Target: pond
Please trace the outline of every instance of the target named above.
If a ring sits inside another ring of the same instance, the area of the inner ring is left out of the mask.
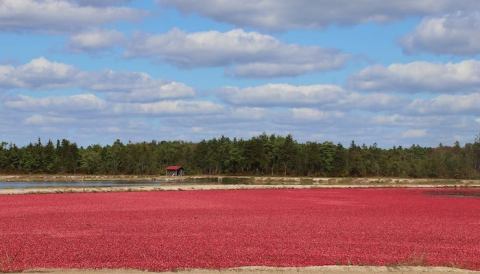
[[[28,182],[21,181],[15,182],[4,182],[0,181],[0,189],[17,189],[40,188],[74,188],[97,187],[143,187],[165,185],[178,185],[191,184],[200,185],[207,184],[205,185],[220,184],[249,184],[253,182],[245,178],[190,178],[188,179],[177,180],[143,181],[75,181],[53,182],[38,181]]]
[[[0,182],[0,189],[17,189],[40,188],[74,188],[97,187],[121,187],[144,186],[156,186],[160,185],[160,182],[140,182],[118,181],[80,181],[76,182]]]
[[[256,182],[250,177],[201,177],[199,178],[180,178],[176,179],[170,178],[162,180],[128,181],[123,180],[115,181],[116,180],[108,181],[61,181],[57,182],[39,181],[26,181],[8,182],[0,181],[0,189],[17,189],[40,188],[74,188],[97,187],[143,187],[165,185],[183,185],[187,184],[198,185],[226,185],[230,184],[232,185],[245,184],[249,185],[254,184],[278,184],[279,182],[272,181]],[[295,184],[299,182],[291,182]]]

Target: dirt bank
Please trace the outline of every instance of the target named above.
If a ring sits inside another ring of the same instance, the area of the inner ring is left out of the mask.
[[[69,193],[76,193],[83,192],[87,193],[100,192],[133,192],[156,191],[181,191],[204,190],[231,190],[254,189],[310,189],[333,188],[445,188],[476,187],[480,187],[480,184],[458,185],[452,185],[448,184],[442,185],[438,184],[434,185],[434,184],[429,185],[423,184],[416,185],[412,184],[397,184],[393,185],[389,184],[379,184],[369,185],[365,184],[361,185],[290,185],[286,184],[282,185],[246,185],[242,184],[234,185],[207,185],[203,184],[201,185],[177,184],[175,185],[141,186],[117,187],[57,187],[35,188],[13,189],[0,189],[0,195],[29,194]]]

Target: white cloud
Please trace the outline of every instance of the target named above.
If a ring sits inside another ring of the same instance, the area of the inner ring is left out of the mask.
[[[113,47],[121,45],[124,41],[124,37],[122,33],[118,31],[112,30],[108,30],[96,29],[75,34],[70,37],[67,47],[71,50],[75,52],[94,52],[109,49]]]
[[[220,105],[213,102],[207,101],[185,101],[178,100],[174,101],[162,101],[151,103],[131,103],[115,104],[113,107],[113,111],[116,113],[121,113],[125,114],[130,113],[134,114],[151,115],[184,115],[207,114],[212,114],[221,112],[224,108]]]
[[[53,32],[70,32],[97,26],[116,21],[131,20],[139,18],[145,15],[145,12],[125,7],[109,6],[83,6],[71,1],[61,0],[2,0],[0,3],[0,30],[9,31],[30,31]]]
[[[19,111],[37,114],[26,119],[31,123],[38,123],[45,120],[48,117],[64,115],[63,118],[77,118],[81,116],[87,115],[91,117],[106,117],[113,116],[122,117],[130,115],[151,116],[161,116],[204,115],[221,113],[225,110],[223,106],[210,101],[192,100],[166,100],[157,102],[145,103],[122,103],[107,101],[92,94],[77,94],[69,96],[55,96],[36,98],[35,97],[20,95],[6,100],[2,103],[6,108]],[[50,121],[55,121],[51,118]]]
[[[344,113],[336,111],[322,111],[317,109],[307,108],[292,108],[291,111],[292,117],[297,120],[306,121],[312,122],[317,121],[333,120],[334,121],[340,118],[344,117]]]
[[[50,61],[43,57],[34,59],[26,64],[15,67],[13,66],[0,66],[0,89],[13,89],[24,88],[38,90],[49,90],[63,88],[80,88],[92,91],[106,93],[110,99],[120,101],[152,101],[159,100],[191,97],[195,95],[195,91],[190,87],[182,83],[165,81],[153,78],[149,75],[145,73],[133,72],[118,72],[109,70],[97,72],[82,71],[72,66],[66,64]]]
[[[398,114],[394,114],[390,115],[377,115],[373,117],[372,118],[372,122],[379,125],[398,125],[405,122],[405,117]]]
[[[420,92],[464,92],[478,89],[480,82],[480,61],[474,60],[466,60],[458,63],[445,63],[415,62],[404,64],[392,64],[387,67],[380,65],[367,67],[356,74],[350,79],[352,86],[357,89],[372,91],[383,91],[385,92],[394,91],[415,93]]]
[[[389,110],[393,111],[398,109],[405,105],[409,100],[405,98],[398,97],[393,95],[382,93],[378,93],[364,94],[356,92],[350,92],[346,93],[345,97],[338,101],[338,107],[347,108],[360,109],[372,111]]]
[[[239,105],[262,106],[293,106],[316,105],[322,105],[336,102],[345,95],[345,91],[341,87],[334,85],[321,85],[297,86],[286,84],[269,84],[265,85],[245,88],[229,87],[222,89],[219,93],[219,95],[231,104]]]
[[[106,6],[119,5],[126,4],[132,1],[133,0],[69,0],[83,6],[97,6],[102,7]]]
[[[471,93],[473,94],[459,95],[441,95],[437,97],[430,99],[417,99],[412,102],[408,107],[408,111],[412,113],[421,114],[435,114],[440,115],[457,114],[476,115],[480,114],[480,93]]]
[[[475,55],[480,54],[480,11],[470,13],[457,13],[435,17],[425,18],[414,31],[403,39],[401,43],[404,49],[407,53],[426,52],[431,52],[439,54],[466,55]]]
[[[0,66],[0,87],[5,89],[14,88],[44,89],[59,88],[63,87],[74,81],[78,75],[79,71],[70,65],[56,62],[52,62],[43,57],[34,59],[28,63],[17,67],[9,66]]]
[[[75,122],[75,119],[68,117],[51,116],[47,115],[37,114],[35,114],[28,117],[24,120],[24,124],[34,126],[49,126],[53,125],[71,123]]]
[[[382,114],[378,114],[372,113],[371,119],[368,119],[373,125],[391,129],[407,127],[408,128],[439,128],[447,126],[457,123],[460,116],[436,115],[419,115],[415,113],[411,112],[402,112],[404,113]]]
[[[104,100],[92,94],[77,94],[79,95],[65,96],[57,96],[53,97],[36,98],[29,96],[20,95],[15,98],[9,99],[4,102],[4,105],[8,108],[29,112],[42,111],[61,113],[62,112],[82,112],[99,111],[105,109],[106,103]]]
[[[427,136],[427,130],[423,129],[410,129],[408,130],[407,130],[402,133],[402,137],[405,138],[419,138]]]
[[[91,73],[89,77],[91,80],[85,79],[86,84],[84,86],[90,90],[100,92],[104,92],[108,94],[109,99],[117,101],[143,102],[146,101],[156,101],[166,99],[193,97],[195,93],[194,89],[182,83],[176,82],[169,82],[152,78],[151,76],[145,73],[127,72],[104,71],[100,73]]]
[[[272,36],[237,29],[226,32],[211,31],[191,33],[186,33],[176,28],[166,33],[155,35],[140,35],[134,38],[127,49],[126,56],[131,57],[145,57],[167,62],[180,67],[190,68],[195,67],[207,67],[226,66],[228,74],[241,77],[263,77],[294,76],[310,72],[332,70],[340,68],[347,62],[348,55],[332,49],[326,49],[315,46],[304,46],[293,44],[284,44]]]
[[[391,95],[378,93],[374,94],[362,94],[345,90],[341,87],[336,85],[299,85],[299,86],[287,84],[267,84],[265,85],[244,88],[232,87],[226,87],[219,91],[217,94],[227,102],[234,105],[253,106],[288,107],[326,107],[330,109],[355,109],[378,110],[384,109],[387,110],[393,110],[405,104],[405,100]]]
[[[131,91],[124,93],[108,93],[108,99],[115,101],[141,102],[156,101],[178,98],[193,97],[195,94],[194,89],[182,83],[174,82],[169,83],[159,84],[155,87],[149,88],[148,87],[137,89],[132,89]]]
[[[227,119],[234,120],[257,120],[262,119],[266,117],[268,111],[264,108],[252,107],[236,107],[231,109],[229,118]]]
[[[249,27],[276,30],[284,30],[302,28],[319,28],[334,24],[339,25],[349,25],[370,22],[387,22],[411,16],[419,16],[441,14],[447,12],[461,10],[479,10],[478,0],[404,0],[400,1],[368,0],[359,1],[345,0],[332,1],[328,0],[294,0],[265,0],[259,1],[255,0],[233,1],[211,0],[196,1],[188,0],[156,0],[162,5],[174,7],[186,13],[197,13],[221,22],[226,22],[241,27]]]

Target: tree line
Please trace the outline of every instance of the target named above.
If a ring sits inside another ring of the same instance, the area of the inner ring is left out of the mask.
[[[375,144],[369,146],[356,144],[353,140],[348,147],[330,142],[297,142],[291,135],[283,136],[263,134],[249,139],[233,139],[225,137],[204,140],[198,143],[178,141],[156,141],[136,143],[122,143],[119,139],[110,145],[93,145],[83,148],[68,140],[63,140],[43,142],[39,140],[22,147],[9,143],[0,143],[0,172],[6,174],[133,174],[144,175],[164,174],[166,165],[182,165],[188,174],[231,175],[307,176],[350,177],[378,177],[445,178],[480,178],[480,139],[462,146],[457,142],[451,146],[424,147],[416,145],[408,147],[397,146],[390,148],[380,148]]]

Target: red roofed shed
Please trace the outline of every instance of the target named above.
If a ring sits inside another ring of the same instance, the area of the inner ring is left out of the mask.
[[[173,176],[183,176],[184,174],[184,168],[181,166],[176,165],[174,166],[167,166],[166,169],[166,175]]]

